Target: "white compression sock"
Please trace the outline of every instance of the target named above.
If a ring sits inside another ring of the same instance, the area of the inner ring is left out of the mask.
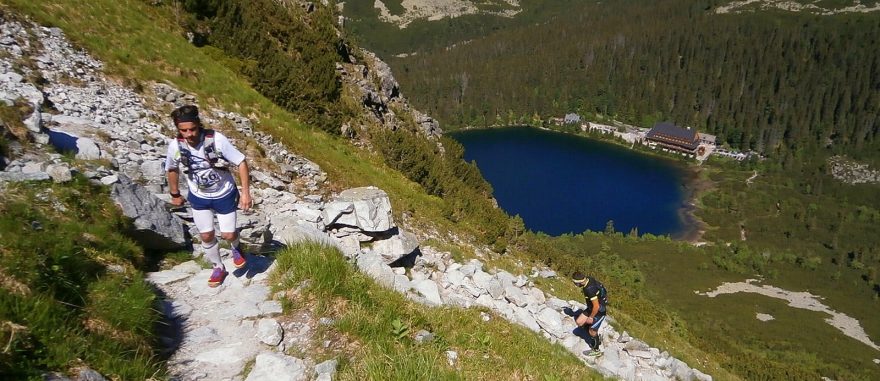
[[[205,253],[205,258],[212,262],[215,267],[225,268],[221,260],[220,256],[218,240],[217,241],[216,237],[210,242],[202,242],[202,247]]]

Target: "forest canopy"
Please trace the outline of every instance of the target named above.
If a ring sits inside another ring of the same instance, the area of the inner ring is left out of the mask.
[[[533,22],[510,20],[504,27],[497,17],[484,16],[493,29],[488,30],[472,26],[474,17],[436,23],[434,31],[449,38],[445,46],[423,49],[411,35],[425,32],[424,27],[398,31],[399,36],[385,34],[389,45],[419,53],[386,57],[415,105],[442,120],[446,129],[508,123],[511,118],[527,119],[537,114],[544,118],[574,112],[647,126],[663,119],[718,135],[719,142],[744,150],[754,150],[770,154],[797,149],[818,148],[847,153],[861,160],[877,161],[878,109],[880,102],[880,17],[872,13],[853,13],[830,16],[776,11],[718,14],[713,11],[718,2],[677,0],[661,2],[632,1],[566,4],[569,12],[524,12],[520,17]]]

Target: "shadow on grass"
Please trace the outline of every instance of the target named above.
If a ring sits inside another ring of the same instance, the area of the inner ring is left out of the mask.
[[[160,313],[160,319],[156,322],[154,331],[156,335],[157,342],[156,344],[158,356],[161,361],[167,361],[180,347],[184,338],[183,329],[187,319],[187,315],[176,312],[171,299],[159,288],[154,286],[153,289],[157,296],[157,309]]]

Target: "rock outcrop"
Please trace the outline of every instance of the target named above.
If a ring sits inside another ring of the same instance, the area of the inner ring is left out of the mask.
[[[170,251],[186,247],[189,242],[185,234],[185,229],[181,221],[173,217],[165,207],[164,203],[143,187],[133,182],[125,175],[119,175],[116,182],[111,185],[111,196],[120,207],[125,215],[133,220],[134,230],[133,235],[144,248]]]
[[[439,137],[442,133],[439,123],[432,118],[411,107],[407,99],[401,95],[399,83],[393,76],[389,66],[374,54],[365,50],[358,51],[366,62],[341,63],[336,68],[341,74],[344,83],[354,89],[356,93],[360,94],[360,102],[373,118],[374,122],[394,131],[400,127],[398,113],[404,113],[417,123],[420,133],[429,138]],[[349,136],[351,127],[346,125],[343,129],[343,135]]]

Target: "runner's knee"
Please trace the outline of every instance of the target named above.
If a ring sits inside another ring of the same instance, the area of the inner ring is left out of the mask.
[[[237,237],[237,233],[235,232],[221,232],[221,236],[224,240],[229,241],[234,241]]]
[[[212,235],[211,239],[209,240],[203,240],[201,244],[204,249],[210,249],[217,245],[218,243],[217,239]]]
[[[212,242],[216,243],[216,240],[214,231],[210,231],[208,232],[200,233],[200,238],[203,244]]]

